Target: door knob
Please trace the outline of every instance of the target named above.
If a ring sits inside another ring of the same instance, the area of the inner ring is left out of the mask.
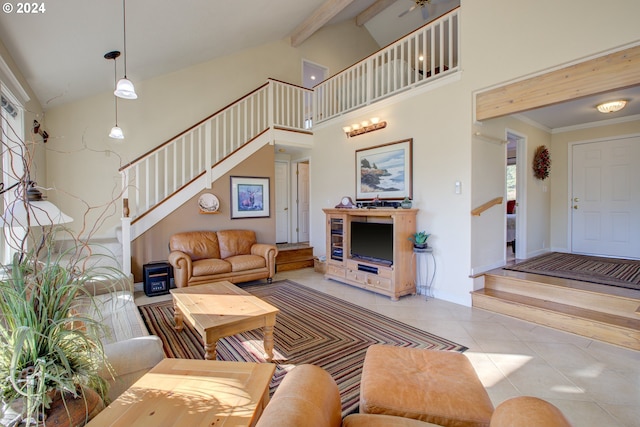
[[[578,208],[578,205],[574,205],[573,208],[575,210],[579,209]]]
[[[575,202],[579,202],[579,198],[577,197],[572,200]]]

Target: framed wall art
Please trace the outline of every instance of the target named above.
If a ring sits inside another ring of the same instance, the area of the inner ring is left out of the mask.
[[[376,198],[390,200],[412,198],[412,138],[400,141],[363,149],[356,150],[356,172],[357,178],[356,187],[356,200],[372,200]]]
[[[269,177],[248,177],[230,176],[231,198],[231,219],[246,218],[258,218],[270,216],[270,199]]]

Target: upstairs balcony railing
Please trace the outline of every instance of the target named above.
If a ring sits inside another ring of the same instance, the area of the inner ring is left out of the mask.
[[[439,77],[458,71],[459,63],[459,7],[440,18],[428,24],[314,87],[314,101],[315,123],[321,123],[348,112],[434,80]]]
[[[270,79],[265,84],[138,158],[120,169],[123,182],[123,216],[136,220],[209,170],[241,147],[259,136],[269,129],[287,129],[297,131],[309,131],[311,120],[311,111],[304,105],[311,105],[312,90]]]

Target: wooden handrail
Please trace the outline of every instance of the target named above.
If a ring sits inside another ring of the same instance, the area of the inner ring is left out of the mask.
[[[471,215],[475,216],[479,216],[485,211],[495,205],[502,204],[503,200],[503,197],[497,197],[493,199],[472,210]]]

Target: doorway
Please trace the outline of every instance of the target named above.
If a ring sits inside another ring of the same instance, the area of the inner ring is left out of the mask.
[[[640,258],[640,226],[637,221],[640,216],[640,193],[637,189],[637,184],[640,180],[640,135],[603,140],[579,143],[571,145],[571,160],[570,209],[571,251],[575,253],[626,258]]]
[[[506,260],[509,261],[526,258],[526,169],[526,137],[511,130],[507,130],[506,159],[505,188],[507,204],[505,224],[506,234]]]

